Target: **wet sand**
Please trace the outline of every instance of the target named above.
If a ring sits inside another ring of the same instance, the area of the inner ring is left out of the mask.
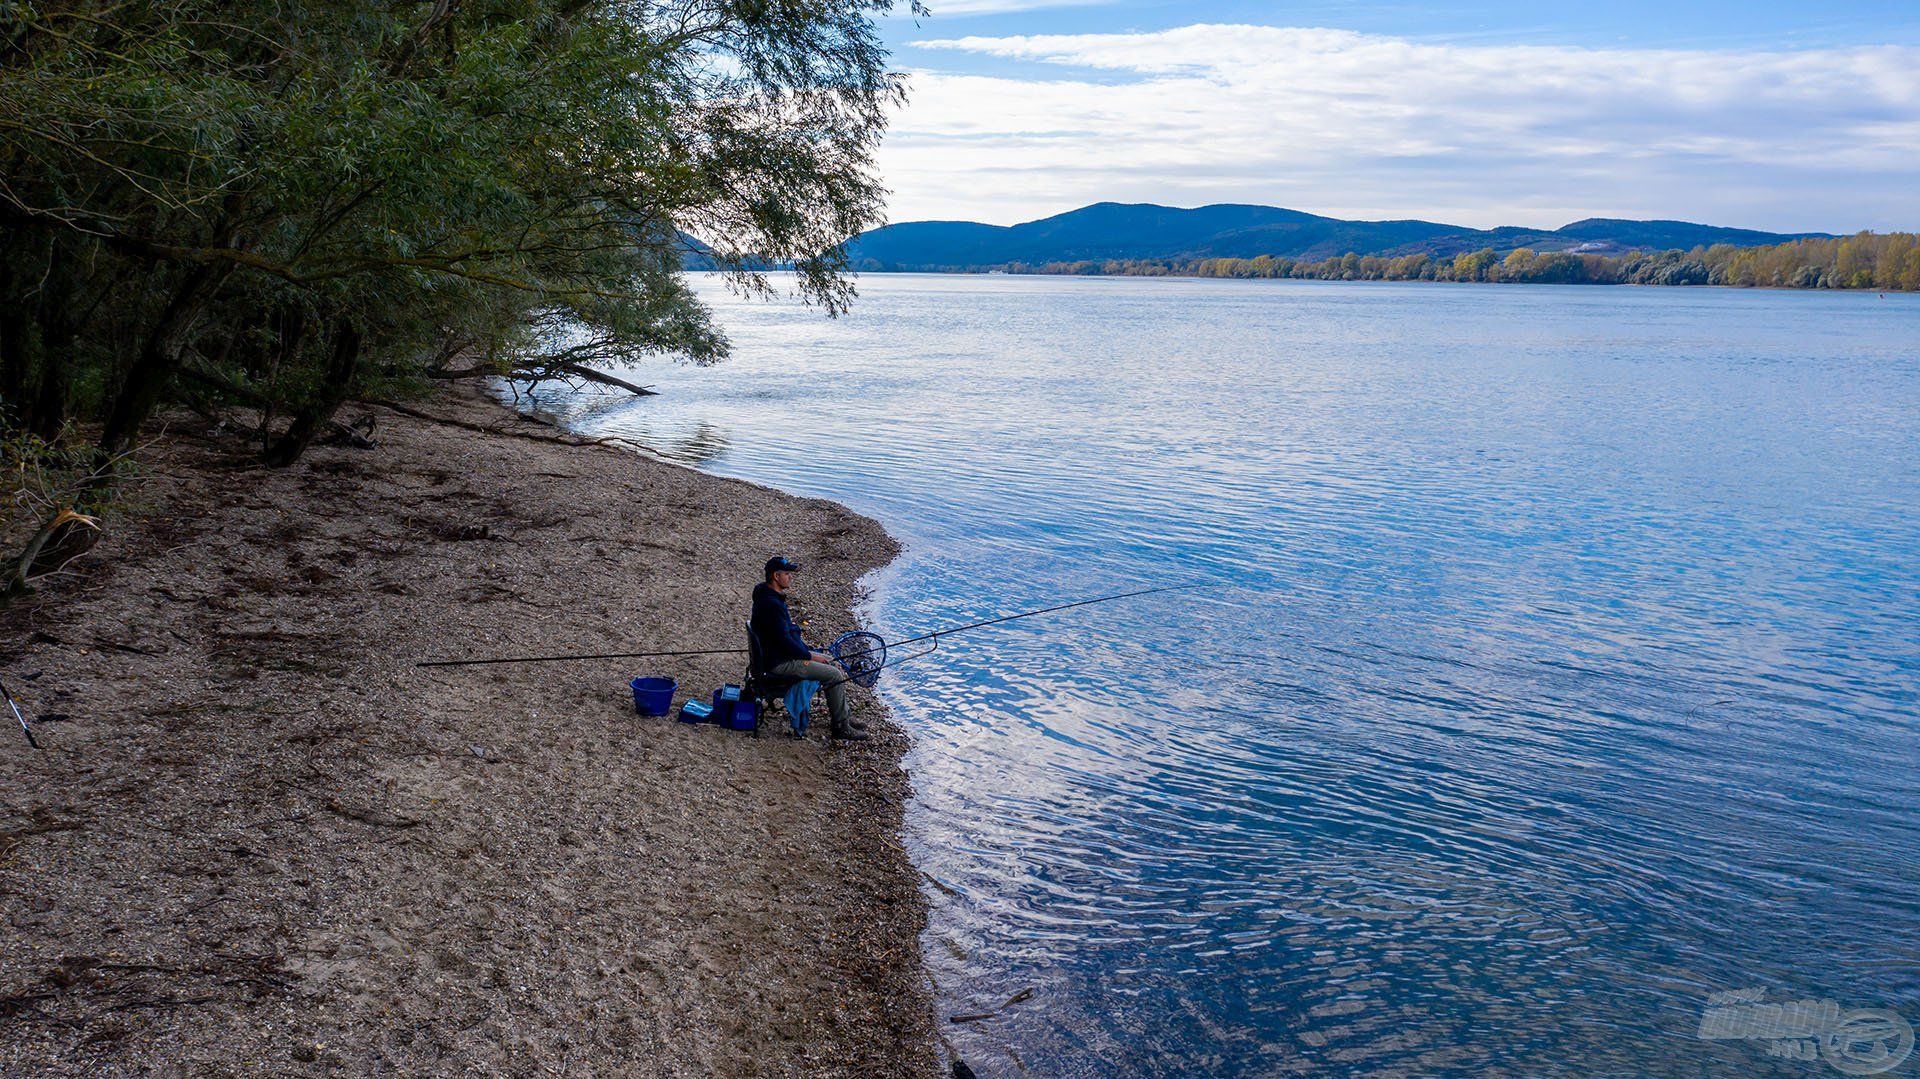
[[[471,431],[380,410],[378,449],[322,448],[284,472],[251,465],[239,440],[182,419],[143,453],[142,509],[44,593],[0,613],[0,673],[36,723],[43,751],[30,750],[7,714],[0,754],[0,1074],[543,1073],[773,1075],[934,1073],[933,1019],[917,945],[926,910],[901,840],[905,741],[869,695],[853,694],[879,738],[852,746],[796,741],[775,730],[760,738],[634,714],[627,678],[666,673],[699,695],[740,676],[738,656],[418,670],[416,659],[499,654],[735,647],[761,561],[779,551],[805,562],[797,604],[817,645],[852,625],[859,578],[897,552],[881,527],[837,505],[690,471],[621,448],[564,446]],[[471,424],[552,435],[464,389],[418,407]]]

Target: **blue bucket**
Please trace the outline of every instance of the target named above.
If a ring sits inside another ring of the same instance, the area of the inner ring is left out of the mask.
[[[668,714],[678,685],[672,678],[643,677],[631,680],[630,685],[633,692],[635,708],[638,714],[652,716],[664,716]]]

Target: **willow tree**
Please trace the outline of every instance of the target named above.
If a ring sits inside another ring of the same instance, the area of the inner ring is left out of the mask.
[[[98,422],[96,468],[124,453],[183,375],[260,404],[262,452],[287,463],[346,396],[443,372],[457,356],[465,369],[582,370],[661,353],[712,363],[727,345],[678,273],[688,235],[742,288],[769,288],[752,266],[792,264],[799,294],[835,313],[852,297],[839,244],[882,220],[873,153],[901,89],[872,23],[894,0],[526,0],[302,3],[249,0],[0,1],[0,422],[55,443],[73,420]]]

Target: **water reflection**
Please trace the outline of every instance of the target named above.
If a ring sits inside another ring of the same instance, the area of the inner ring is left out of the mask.
[[[510,383],[509,388],[522,411],[539,420],[603,434],[614,433],[643,445],[650,451],[675,462],[696,467],[713,464],[725,457],[732,445],[723,425],[703,419],[682,419],[654,422],[642,411],[647,399],[624,393],[589,393],[548,384],[536,387]]]
[[[664,442],[655,441],[654,445],[660,445],[665,455],[679,462],[696,466],[715,461],[722,457],[730,447],[730,441],[718,425],[702,422],[694,425],[692,430]]]

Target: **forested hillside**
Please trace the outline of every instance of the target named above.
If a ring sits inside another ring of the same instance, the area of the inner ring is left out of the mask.
[[[1678,285],[1920,291],[1920,233],[1860,234],[1853,237],[1810,239],[1757,247],[1726,245],[1612,256],[1517,249],[1503,255],[1490,248],[1439,260],[1422,253],[1397,257],[1346,255],[1315,261],[1267,256],[1250,259],[1120,260],[1014,264],[1005,269],[1019,273],[1343,280],[1414,280],[1471,282]]]

